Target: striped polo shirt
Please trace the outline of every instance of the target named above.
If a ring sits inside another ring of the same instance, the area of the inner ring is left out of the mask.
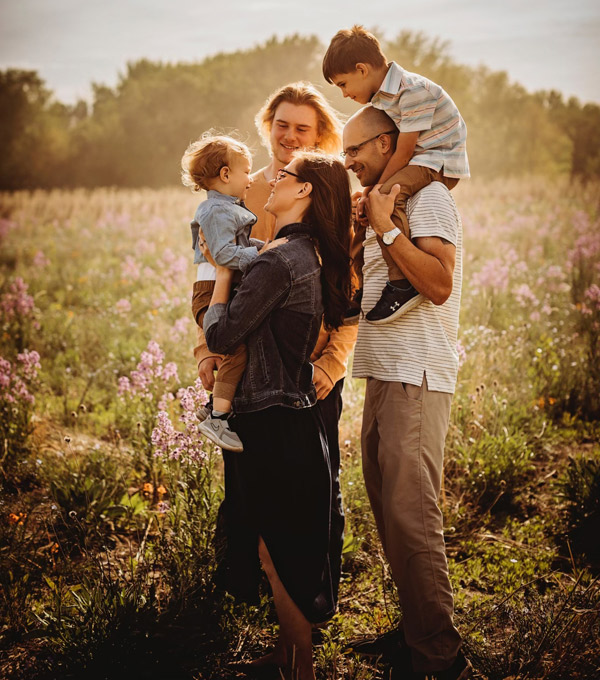
[[[425,373],[430,390],[449,393],[454,393],[458,369],[457,339],[462,279],[462,225],[454,200],[446,187],[439,182],[433,182],[407,201],[407,212],[412,238],[438,236],[456,245],[456,258],[453,276],[453,289],[446,302],[438,307],[428,300],[387,325],[370,325],[361,314],[352,374],[354,378],[372,377],[384,381],[403,382],[420,386]],[[388,277],[388,271],[373,230],[369,226],[364,243],[364,277],[362,307],[365,313],[377,303]]]
[[[420,132],[410,164],[428,167],[437,171],[443,168],[443,174],[448,177],[463,178],[470,176],[466,147],[467,132],[465,123],[452,99],[439,85],[420,75],[406,71],[392,61],[381,86],[370,102],[374,107],[382,110],[393,120],[400,132]]]

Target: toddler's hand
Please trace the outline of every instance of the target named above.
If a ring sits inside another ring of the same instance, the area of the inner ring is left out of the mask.
[[[288,237],[283,237],[273,240],[267,240],[264,245],[259,251],[259,255],[273,248],[279,247],[281,245],[288,242]]]

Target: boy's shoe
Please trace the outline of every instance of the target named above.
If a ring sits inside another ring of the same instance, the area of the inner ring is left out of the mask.
[[[447,670],[430,673],[413,673],[413,680],[466,680],[471,677],[472,666],[460,649],[453,664]],[[390,675],[392,680],[394,675]],[[397,676],[399,678],[405,676]]]
[[[389,323],[393,321],[417,306],[426,299],[412,285],[407,282],[407,288],[399,288],[393,285],[388,281],[377,304],[366,315],[366,320],[373,325],[381,325]]]
[[[221,418],[213,417],[211,413],[198,427],[199,431],[212,441],[223,449],[235,452],[243,452],[243,445],[238,435],[229,428],[229,424],[226,418]]]
[[[377,636],[370,636],[351,641],[345,646],[344,651],[366,657],[377,658],[386,663],[391,663],[401,648],[406,648],[406,644],[402,628],[396,628]]]

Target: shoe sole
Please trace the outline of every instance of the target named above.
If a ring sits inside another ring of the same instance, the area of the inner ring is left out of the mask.
[[[222,440],[206,425],[206,421],[202,421],[198,427],[199,431],[205,436],[223,449],[228,451],[237,452],[243,452],[243,445],[235,446],[228,444]]]
[[[384,319],[374,320],[368,320],[368,313],[365,318],[368,323],[372,325],[385,325],[390,323],[413,309],[422,303],[426,298],[421,294],[419,294],[389,316]]]

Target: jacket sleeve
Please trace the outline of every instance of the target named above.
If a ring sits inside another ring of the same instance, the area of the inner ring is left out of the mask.
[[[227,354],[243,342],[248,335],[257,328],[273,309],[277,308],[287,297],[291,288],[291,278],[289,267],[277,253],[277,248],[265,253],[253,263],[243,278],[231,301],[226,304],[217,304],[210,307],[206,313],[203,325],[209,351]]]
[[[236,223],[235,218],[224,206],[216,205],[203,216],[200,226],[211,254],[217,264],[228,268],[245,271],[248,266],[258,255],[258,250],[255,246],[245,247],[236,244]]]
[[[348,359],[353,350],[356,341],[358,329],[358,324],[354,325],[342,326],[336,330],[330,332],[325,345],[319,356],[312,363],[325,372],[333,386],[346,374]],[[322,326],[321,333],[328,333]]]

